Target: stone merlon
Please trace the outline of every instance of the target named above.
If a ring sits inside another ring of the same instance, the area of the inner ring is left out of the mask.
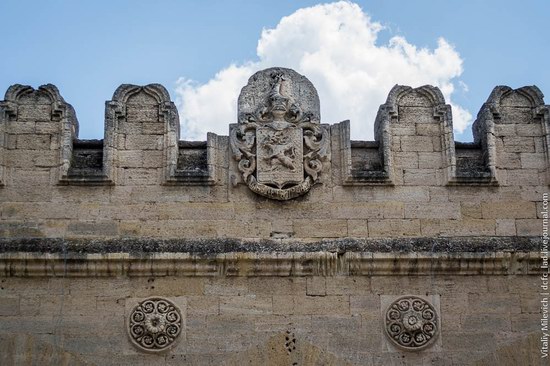
[[[65,101],[55,86],[48,84],[35,89],[17,84],[10,87],[0,105],[0,197],[2,201],[0,232],[3,237],[229,237],[271,239],[300,238],[479,236],[530,236],[538,234],[537,203],[549,184],[549,109],[536,85],[514,89],[498,85],[480,109],[473,126],[473,143],[454,142],[451,109],[438,88],[428,85],[416,88],[398,85],[391,89],[375,120],[375,141],[351,141],[349,120],[330,125],[322,122],[316,88],[304,77],[289,69],[273,68],[254,74],[239,96],[239,111],[227,137],[209,133],[206,141],[181,141],[178,111],[163,85],[121,85],[105,105],[105,134],[102,140],[78,140],[78,122],[72,106]]]
[[[180,141],[178,111],[163,85],[121,85],[105,106],[105,134],[102,140],[79,140],[77,115],[52,84],[36,89],[19,85],[9,87],[0,110],[0,364],[149,365],[363,365],[472,364],[523,365],[540,363],[541,298],[547,273],[542,236],[548,214],[549,156],[549,110],[538,87],[496,87],[473,123],[473,143],[454,142],[451,108],[434,86],[411,87],[395,85],[376,115],[374,141],[351,141],[349,120],[330,125],[321,119],[319,98],[313,83],[291,69],[271,68],[252,75],[239,95],[237,113],[226,137],[209,133],[204,141]]]

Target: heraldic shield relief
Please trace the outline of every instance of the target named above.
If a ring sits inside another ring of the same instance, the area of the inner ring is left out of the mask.
[[[269,198],[279,200],[288,200],[304,194],[318,181],[320,175],[330,159],[329,127],[320,124],[319,98],[315,89],[311,82],[293,70],[281,68],[272,68],[255,73],[241,92],[238,103],[238,124],[231,125],[230,136],[231,149],[238,164],[239,171],[244,181],[253,192]]]

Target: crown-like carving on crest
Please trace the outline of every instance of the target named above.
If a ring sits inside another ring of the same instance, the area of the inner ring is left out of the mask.
[[[283,68],[270,68],[256,73],[249,79],[248,83],[242,90],[238,100],[238,124],[230,127],[230,144],[242,178],[251,190],[266,197],[279,200],[288,200],[304,194],[317,182],[322,171],[330,157],[329,128],[320,124],[320,111],[318,94],[311,82],[301,75],[292,70]]]
[[[312,83],[306,78],[293,70],[284,68],[270,68],[256,73],[250,77],[246,86],[242,88],[238,101],[238,123],[260,122],[269,122],[273,120],[273,112],[285,108],[284,120],[293,123],[308,121],[314,123],[320,123],[320,106],[318,94]]]

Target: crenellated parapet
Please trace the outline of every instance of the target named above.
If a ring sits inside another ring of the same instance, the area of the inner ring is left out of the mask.
[[[246,237],[258,238],[287,237],[442,236],[469,233],[488,235],[529,235],[536,231],[536,204],[549,182],[549,110],[539,89],[533,86],[514,89],[497,86],[481,109],[473,126],[474,141],[470,143],[454,142],[452,110],[439,89],[428,85],[416,88],[398,85],[392,88],[385,103],[380,106],[374,125],[375,141],[354,141],[350,139],[350,123],[346,121],[331,125],[321,123],[320,105],[316,90],[309,80],[290,69],[272,68],[254,74],[239,96],[237,123],[230,125],[229,136],[207,135],[207,141],[181,141],[178,111],[167,90],[157,83],[141,86],[126,84],[119,86],[105,106],[105,134],[102,140],[78,140],[78,122],[73,109],[51,84],[36,89],[16,84],[9,88],[1,104],[0,143],[0,197],[7,205],[26,206],[22,213],[15,209],[1,216],[6,225],[34,225],[31,231],[48,236],[65,235],[88,236],[106,229],[111,236],[139,235],[169,237],[192,234],[208,237],[240,237],[235,228],[248,227]],[[45,207],[69,206],[67,211],[78,210],[78,218],[60,212],[60,223],[32,210],[33,201]],[[318,232],[302,231],[300,219],[322,226]],[[303,209],[296,217],[285,217],[286,203]],[[83,202],[90,202],[90,214],[81,213]],[[197,210],[195,215],[181,214],[185,209]],[[322,204],[326,214],[319,213],[315,205]],[[488,203],[495,200],[502,202],[502,207]],[[77,230],[71,222],[72,218],[79,221]]]
[[[6,92],[4,101],[0,102],[0,136],[2,143],[0,149],[0,181],[18,184],[14,179],[17,175],[31,175],[35,172],[44,174],[45,183],[51,179],[58,180],[67,175],[71,162],[73,140],[78,136],[78,122],[73,107],[65,101],[54,85],[48,84],[40,87],[36,90],[29,86],[13,85]]]
[[[411,183],[408,177],[412,174],[422,174],[422,169],[429,175],[428,169],[439,171],[450,168],[453,148],[452,117],[450,106],[446,104],[440,89],[427,85],[414,89],[407,86],[396,85],[391,89],[385,104],[380,106],[375,122],[375,142],[350,141],[349,121],[341,123],[340,142],[342,149],[342,169],[343,185],[369,185],[373,184],[400,185]],[[438,183],[444,183],[439,179]]]
[[[490,95],[486,103],[482,106],[472,127],[475,144],[481,147],[483,162],[490,172],[492,180],[502,185],[513,185],[530,182],[532,184],[549,184],[548,176],[548,130],[549,126],[548,105],[544,104],[542,92],[535,86],[527,86],[517,89],[513,89],[507,86],[496,86]]]
[[[136,361],[151,364],[311,365],[420,364],[538,364],[547,310],[548,256],[547,226],[549,193],[549,110],[538,87],[497,87],[483,105],[473,126],[474,142],[454,142],[452,110],[437,87],[394,86],[376,114],[374,141],[351,141],[349,120],[330,125],[322,121],[318,94],[310,80],[290,69],[272,68],[252,74],[238,99],[237,114],[225,137],[208,132],[207,141],[181,141],[178,111],[163,85],[121,85],[105,105],[105,132],[103,140],[79,140],[76,114],[54,86],[11,86],[0,108],[0,364],[13,364],[15,360],[39,360],[39,364],[127,364]]]
[[[165,88],[158,84],[153,84],[142,86],[123,84],[115,92],[111,101],[106,102],[105,147],[104,145],[105,158],[104,169],[107,176],[116,183],[124,182],[137,172],[143,172],[143,180],[158,181],[160,177],[167,179],[174,170],[177,157],[179,134],[179,120],[176,108]]]

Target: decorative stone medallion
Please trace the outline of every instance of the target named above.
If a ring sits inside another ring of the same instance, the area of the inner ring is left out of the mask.
[[[162,298],[155,297],[144,300],[134,307],[130,314],[128,324],[128,332],[132,343],[140,349],[149,352],[161,352],[171,347],[181,332],[182,324],[182,317],[179,309],[169,300]]]
[[[318,181],[319,176],[330,157],[329,132],[328,128],[320,124],[319,99],[315,89],[309,80],[290,69],[272,68],[258,72],[251,77],[239,96],[238,106],[239,123],[230,127],[230,143],[233,155],[238,164],[238,169],[244,181],[252,191],[269,198],[279,200],[288,200],[304,194]]]
[[[386,334],[393,344],[403,349],[414,351],[421,350],[431,345],[437,338],[439,330],[439,323],[437,313],[433,305],[426,300],[415,296],[405,296],[397,299],[390,304],[385,313],[385,330]]]

